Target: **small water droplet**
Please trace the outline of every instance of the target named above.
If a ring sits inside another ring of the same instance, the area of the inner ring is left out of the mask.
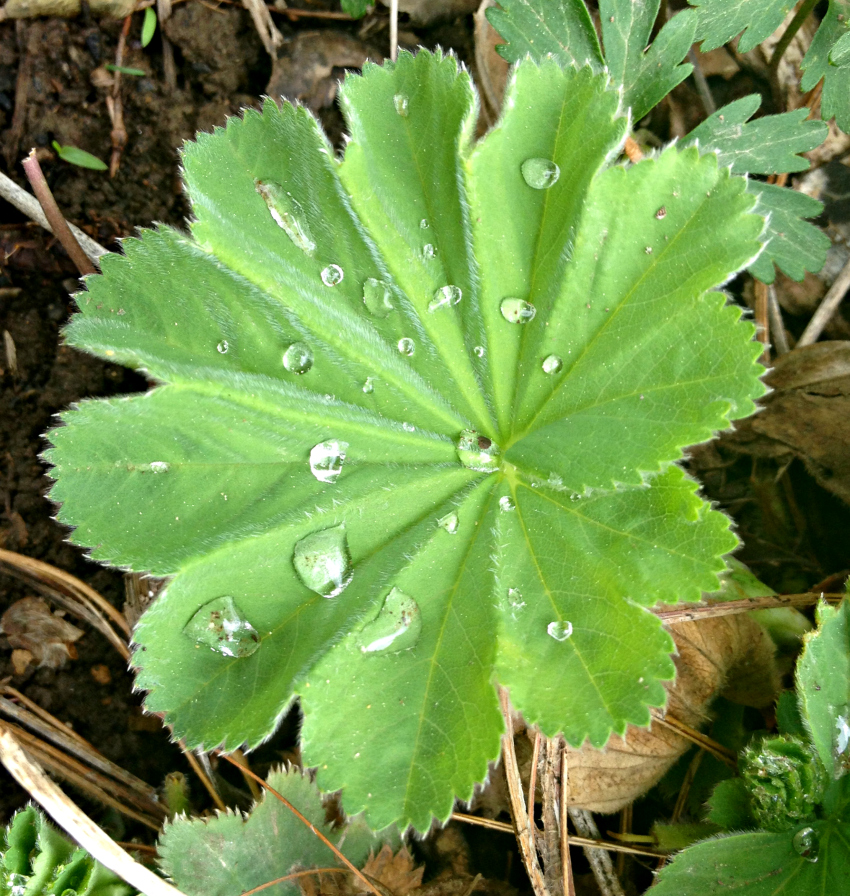
[[[522,163],[521,172],[524,180],[530,187],[540,190],[549,188],[556,183],[560,175],[560,168],[554,161],[543,158],[529,158]]]
[[[506,512],[510,512],[515,510],[515,503],[513,499],[509,496],[505,495],[499,499],[499,503],[501,511]]]
[[[313,354],[310,348],[306,343],[300,342],[294,342],[284,352],[282,359],[283,365],[287,371],[296,375],[301,375],[307,372],[312,368],[314,359]]]
[[[458,457],[463,465],[470,469],[483,472],[491,472],[499,468],[500,448],[495,442],[473,430],[463,430],[459,437],[456,450]]]
[[[373,278],[369,278],[364,282],[363,291],[363,300],[367,309],[372,316],[381,319],[385,318],[394,307],[391,301],[391,292],[389,286],[383,281]]]
[[[555,374],[561,371],[563,364],[562,359],[558,356],[554,354],[551,354],[544,359],[542,363],[542,368],[545,374]]]
[[[507,594],[508,602],[511,608],[511,614],[514,619],[516,619],[518,613],[527,606],[519,589],[513,588],[509,588]]]
[[[216,348],[219,353],[223,354],[227,353],[229,348],[229,344],[227,340],[222,340],[217,344]]]
[[[420,229],[427,229],[431,226],[430,225],[428,221],[427,218],[422,218],[419,223]]]
[[[473,347],[474,354],[479,358],[483,358],[485,354],[485,348],[480,345]]]
[[[432,259],[436,257],[438,253],[437,249],[432,243],[428,243],[423,246],[422,254],[425,259]]]
[[[310,451],[310,470],[317,480],[327,483],[332,483],[339,477],[346,455],[348,443],[337,439],[333,439],[315,445]]]
[[[415,432],[415,426],[408,422],[403,422],[402,425],[403,430],[409,433]]]
[[[302,207],[292,195],[277,183],[255,180],[255,189],[264,200],[272,217],[296,246],[307,254],[312,256],[316,248],[316,244],[313,238]]]
[[[167,462],[159,461],[154,461],[149,464],[149,468],[151,472],[156,473],[164,473],[169,472],[170,466]]]
[[[792,840],[792,845],[797,854],[804,858],[808,861],[813,863],[817,862],[820,842],[818,833],[812,827],[805,827],[795,833]]]
[[[836,763],[839,767],[835,770],[837,775],[843,774],[850,771],[850,722],[847,715],[839,714],[836,719],[835,727],[834,748],[833,752]]]
[[[414,599],[394,586],[385,599],[377,616],[363,628],[358,637],[358,643],[362,653],[395,653],[412,648],[418,640],[422,626],[421,613],[418,605]]]
[[[536,308],[530,302],[517,298],[510,297],[504,299],[500,305],[500,311],[505,320],[511,323],[515,323],[524,324],[530,322],[536,316]]]
[[[437,521],[437,525],[450,534],[454,534],[458,531],[459,523],[459,518],[456,512],[452,511],[441,518]]]
[[[558,641],[565,641],[573,634],[573,627],[571,623],[567,621],[552,621],[547,627],[547,633],[553,638]]]
[[[372,377],[368,377],[364,383],[362,389],[363,393],[368,394],[373,393],[374,389],[374,381]]]
[[[415,351],[415,343],[411,338],[403,337],[398,341],[397,346],[398,350],[401,354],[409,357],[413,355]]]
[[[394,107],[398,115],[406,118],[409,114],[409,98],[406,94],[398,93],[393,96],[393,101]]]
[[[312,533],[294,544],[293,565],[301,581],[311,590],[328,599],[338,596],[348,585],[352,578],[351,560],[344,524]]]
[[[231,596],[222,596],[207,603],[200,608],[183,628],[183,633],[197,644],[208,647],[223,656],[243,658],[251,655],[258,649],[260,642],[259,634],[245,617]]]
[[[344,271],[338,264],[330,264],[321,271],[321,279],[325,286],[329,287],[333,287],[339,284],[344,279]]]
[[[652,254],[653,250],[651,246],[646,246],[645,249],[645,254],[650,255]]]
[[[559,490],[563,489],[563,480],[561,476],[551,471],[547,479],[547,485],[552,488]]]
[[[436,290],[428,306],[428,311],[433,312],[440,308],[456,305],[461,301],[462,295],[462,291],[459,287],[452,285],[447,285]]]

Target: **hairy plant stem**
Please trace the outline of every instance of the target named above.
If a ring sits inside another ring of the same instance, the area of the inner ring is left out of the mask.
[[[805,21],[811,13],[817,4],[818,0],[804,0],[793,19],[776,45],[770,60],[770,70],[774,77],[783,55]]]

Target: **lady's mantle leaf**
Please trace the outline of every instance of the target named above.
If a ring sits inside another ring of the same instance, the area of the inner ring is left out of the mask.
[[[135,661],[150,710],[164,713],[175,734],[193,745],[260,743],[297,695],[304,711],[303,752],[324,790],[342,789],[345,806],[379,828],[394,822],[423,829],[470,793],[498,752],[502,725],[492,681],[509,686],[514,705],[547,732],[599,745],[664,701],[663,680],[673,677],[670,639],[647,607],[716,590],[723,555],[736,545],[725,518],[706,506],[675,462],[682,450],[751,411],[762,390],[751,328],[715,288],[759,253],[763,220],[753,214],[744,182],[694,150],[672,149],[629,169],[611,168],[628,125],[606,75],[525,61],[515,70],[499,126],[474,145],[476,99],[469,78],[452,60],[424,52],[346,79],[341,98],[352,136],[339,162],[309,112],[271,103],[185,148],[184,167],[196,217],[190,238],[164,228],[125,243],[126,257],[106,257],[66,334],[70,343],[145,371],[163,384],[143,397],[81,403],[51,435],[60,516],[98,559],[174,577],[137,629]]]
[[[768,38],[782,23],[795,4],[794,0],[687,0],[697,10],[698,22],[696,38],[701,41],[703,53],[716,49],[741,34],[737,47],[738,52],[746,53]]]
[[[821,101],[822,117],[826,120],[834,116],[839,127],[846,132],[850,132],[850,51],[850,0],[829,0],[828,9],[801,64],[803,75],[801,82],[801,91],[808,91],[814,88],[820,80],[824,79]]]

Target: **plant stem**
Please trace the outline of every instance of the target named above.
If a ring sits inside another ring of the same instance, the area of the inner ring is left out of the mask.
[[[778,42],[771,57],[770,64],[771,72],[775,75],[782,57],[793,39],[818,2],[818,0],[804,0],[798,11]]]

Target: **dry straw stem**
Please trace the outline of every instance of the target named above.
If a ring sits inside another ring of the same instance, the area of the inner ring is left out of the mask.
[[[842,269],[837,278],[823,299],[797,343],[795,347],[800,348],[815,343],[839,306],[850,286],[850,259]]]
[[[41,768],[29,759],[10,731],[1,731],[0,736],[0,759],[14,779],[40,804],[51,818],[98,861],[146,896],[185,896],[178,889],[160,878],[147,868],[138,863],[76,806],[44,772]]]

